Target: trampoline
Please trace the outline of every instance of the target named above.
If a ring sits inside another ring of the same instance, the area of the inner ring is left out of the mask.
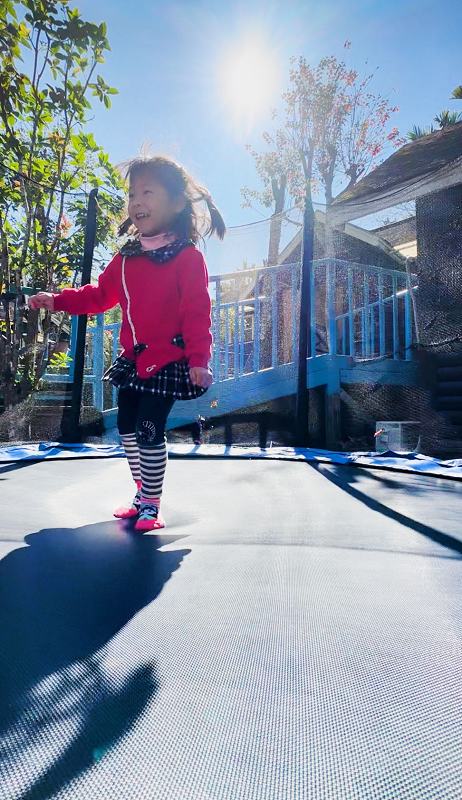
[[[97,74],[106,46],[106,23],[87,23],[65,3],[4,3],[3,112],[0,214],[0,800],[462,800],[462,176],[462,125],[454,111],[434,117],[441,129],[398,133],[390,102],[346,54],[340,57],[294,53],[285,90],[273,70],[258,69],[261,23],[248,72],[259,72],[279,95],[278,115],[262,139],[246,110],[241,123],[256,170],[253,179],[231,143],[225,74],[199,59],[227,52],[216,36],[221,28],[253,34],[240,3],[235,23],[218,26],[214,3],[198,3],[191,26],[186,3],[165,4],[175,34],[187,34],[198,91],[176,94],[182,75],[178,49],[165,109],[190,119],[185,96],[213,99],[200,137],[175,138],[156,110],[156,131],[184,159],[186,138],[205,147],[189,165],[219,182],[218,205],[230,213],[225,244],[204,246],[209,221],[222,239],[222,218],[204,189],[166,161],[129,167],[132,200],[128,210],[145,241],[132,244],[118,168],[87,130],[94,114],[85,98],[88,90],[107,107],[113,89]],[[144,520],[153,524],[165,461],[158,417],[124,421],[112,365],[123,354],[127,374],[154,378],[138,388],[179,397],[168,418],[170,462],[161,503],[167,529],[143,534],[111,515],[134,489],[117,441],[119,426],[141,486]],[[284,15],[283,38],[290,45],[290,26],[322,41],[333,15],[318,14],[310,31],[294,10]],[[198,397],[188,381],[187,366],[210,366],[209,390]],[[41,289],[54,292],[71,283],[88,301],[33,299]],[[137,177],[147,176],[163,190],[142,201]],[[209,315],[203,261],[186,246],[191,238],[203,249],[208,271]],[[224,160],[214,118],[226,121]],[[249,213],[232,219],[239,191]],[[219,111],[211,93],[214,80],[226,114]],[[155,14],[167,46],[173,38]],[[246,45],[232,48],[234,68]],[[413,117],[430,121],[438,108],[418,114]],[[280,59],[272,44],[267,49],[274,67]],[[134,433],[143,454],[137,471]],[[104,279],[99,270],[118,251]],[[419,26],[413,26],[412,46],[419,42]],[[194,46],[193,27],[202,34]]]
[[[333,464],[259,460],[173,458],[167,473],[164,508],[168,528],[160,534],[136,534],[130,524],[111,519],[111,510],[127,493],[127,464],[118,458],[6,463],[0,466],[2,497],[2,558],[0,562],[0,639],[2,714],[0,797],[4,800],[70,799],[151,800],[273,800],[311,798],[318,800],[459,800],[462,795],[461,560],[462,482]]]

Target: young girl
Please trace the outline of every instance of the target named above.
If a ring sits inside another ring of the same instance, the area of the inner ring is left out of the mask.
[[[201,396],[213,382],[209,366],[211,354],[211,306],[208,291],[208,275],[203,256],[195,246],[199,238],[199,221],[194,209],[195,202],[206,201],[211,221],[205,234],[224,237],[225,225],[207,190],[197,185],[181,166],[163,157],[132,160],[127,173],[129,184],[128,219],[121,228],[121,233],[130,230],[134,234],[111,261],[100,276],[97,285],[86,285],[79,289],[66,289],[56,294],[41,292],[30,299],[30,307],[64,311],[74,314],[92,314],[104,312],[119,303],[122,309],[121,342],[123,351],[104,377],[118,387],[118,429],[136,487],[136,494],[130,506],[119,508],[113,514],[119,518],[138,517],[135,528],[142,531],[162,528],[165,524],[160,514],[160,502],[167,458],[165,429],[167,418],[176,399],[189,399]]]

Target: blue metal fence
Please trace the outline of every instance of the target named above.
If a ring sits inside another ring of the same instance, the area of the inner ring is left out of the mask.
[[[331,259],[313,261],[311,293],[311,353],[313,358],[327,354],[368,360],[389,357],[395,360],[412,360],[413,324],[411,289],[417,290],[414,278],[401,271]],[[212,365],[215,384],[235,380],[245,375],[273,370],[296,361],[298,346],[298,323],[300,263],[268,266],[210,277],[212,303],[212,329],[214,344]],[[87,329],[87,345],[84,382],[93,387],[93,404],[102,411],[116,406],[116,390],[101,383],[103,373],[117,355],[120,323],[105,324],[103,314],[96,316]],[[71,355],[75,344],[76,318],[73,318],[70,348]],[[62,381],[64,376],[47,373],[44,377],[47,381]],[[73,380],[71,363],[67,379]]]

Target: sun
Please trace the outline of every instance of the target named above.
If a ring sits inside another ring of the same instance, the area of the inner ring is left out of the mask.
[[[279,59],[275,49],[262,39],[254,35],[250,35],[236,43],[225,53],[219,73],[219,88],[222,104],[233,125],[241,130],[243,134],[248,134],[262,118],[268,114],[277,102],[281,86],[281,71]]]

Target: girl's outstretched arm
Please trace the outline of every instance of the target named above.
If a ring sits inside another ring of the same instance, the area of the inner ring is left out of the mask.
[[[88,314],[101,313],[115,306],[119,302],[118,285],[116,275],[120,267],[120,256],[116,255],[99,277],[97,285],[88,284],[78,289],[73,288],[65,289],[58,293],[52,293],[41,292],[31,297],[29,301],[29,306],[34,309],[39,308],[45,308],[51,311],[65,311],[71,314]]]

